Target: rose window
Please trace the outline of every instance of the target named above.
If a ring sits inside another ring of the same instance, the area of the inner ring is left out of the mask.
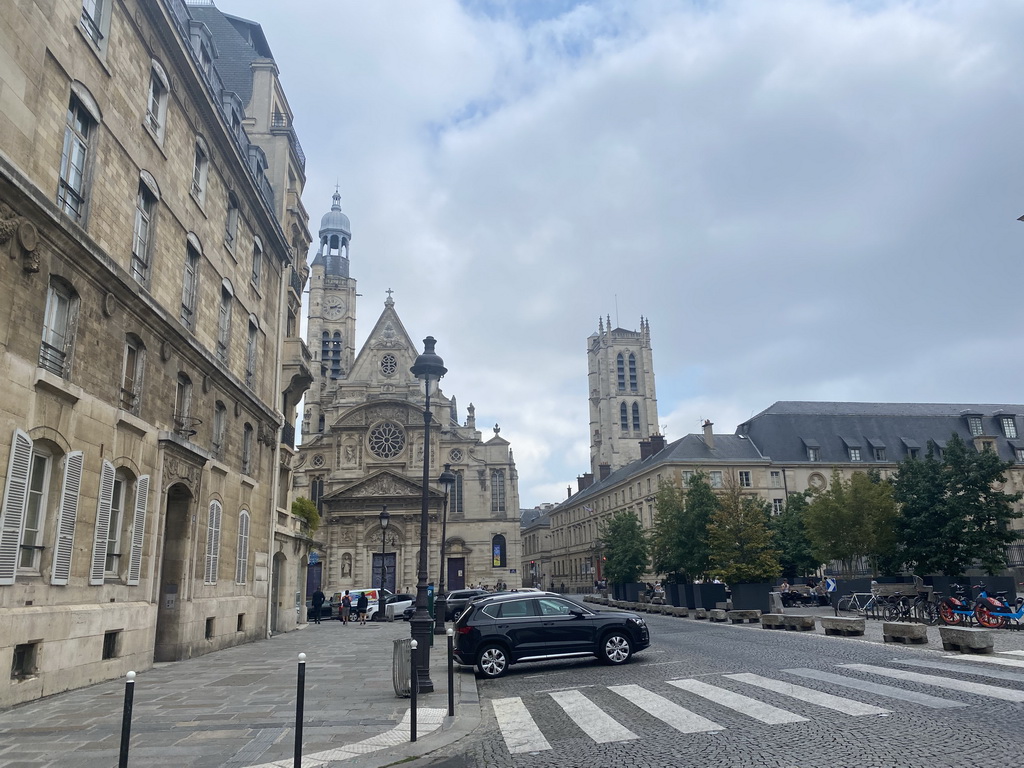
[[[463,458],[463,454],[461,450],[457,448],[452,448],[449,454],[449,460],[453,463],[457,463],[461,462]]]
[[[371,429],[369,436],[369,447],[372,453],[380,458],[387,459],[394,458],[404,449],[405,436],[401,427],[391,422],[382,422]]]
[[[381,372],[386,376],[393,376],[397,370],[397,366],[398,366],[396,357],[392,354],[388,353],[381,358],[380,367]]]

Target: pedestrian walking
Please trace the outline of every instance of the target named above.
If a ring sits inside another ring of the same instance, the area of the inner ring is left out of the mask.
[[[324,594],[319,587],[318,587],[311,597],[311,603],[314,616],[314,623],[319,624],[321,623],[321,619],[322,607],[326,599]]]
[[[357,602],[357,612],[360,624],[361,625],[365,625],[366,621],[366,616],[368,608],[368,599],[365,592],[359,595]]]
[[[352,602],[349,590],[345,590],[344,595],[341,601],[341,619],[344,627],[349,623],[351,610],[352,606]]]

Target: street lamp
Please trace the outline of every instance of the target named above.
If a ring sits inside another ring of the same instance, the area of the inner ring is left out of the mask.
[[[447,372],[442,359],[434,350],[436,340],[429,335],[424,341],[424,352],[418,356],[410,371],[417,377],[423,380],[425,392],[422,490],[418,576],[415,611],[410,621],[412,638],[417,644],[417,676],[419,693],[433,693],[434,687],[429,672],[431,629],[431,618],[427,606],[427,556],[429,519],[430,427],[432,416],[430,405],[432,389]]]
[[[384,611],[385,607],[384,596],[384,592],[386,581],[386,571],[387,571],[385,558],[386,536],[386,530],[388,526],[390,516],[386,505],[382,505],[382,510],[379,515],[379,522],[381,530],[382,546],[380,589],[378,595],[378,612]],[[385,617],[383,613],[378,619],[383,620]]]
[[[450,464],[446,463],[443,471],[437,481],[444,489],[440,553],[440,563],[437,595],[435,596],[434,609],[435,622],[434,634],[445,634],[446,608],[445,581],[446,566],[445,558],[447,513],[450,491],[456,480],[455,474],[451,471]]]

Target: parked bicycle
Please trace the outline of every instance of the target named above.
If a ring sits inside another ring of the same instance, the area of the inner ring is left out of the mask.
[[[972,624],[976,619],[981,624],[976,609],[979,601],[970,599],[966,593],[966,588],[958,584],[950,584],[952,594],[941,601],[939,605],[939,618],[944,624],[955,626],[965,623]]]

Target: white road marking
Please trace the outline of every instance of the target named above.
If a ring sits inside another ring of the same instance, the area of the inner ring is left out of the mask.
[[[955,654],[945,656],[942,658],[956,659],[964,661],[976,662],[1006,666],[1011,667],[1024,668],[1024,660],[1002,658],[997,656],[988,655],[984,656],[976,655],[971,655]]]
[[[1024,674],[1016,673],[993,667],[980,667],[962,664],[903,659],[893,659],[893,663],[904,665],[954,673],[993,678],[1008,682],[1024,683]]]
[[[806,721],[807,718],[735,692],[692,679],[666,680],[671,685],[702,697],[767,724],[780,724]]]
[[[529,713],[520,697],[512,697],[492,700],[492,706],[507,747],[512,754],[541,751],[551,749],[550,745]]]
[[[1014,702],[1024,702],[1024,691],[1011,690],[990,685],[957,679],[922,674],[904,670],[895,670],[864,664],[848,664],[839,666],[847,668],[880,675],[949,689]]]
[[[753,674],[744,673],[740,674],[725,675],[727,678],[737,680],[799,700],[854,716],[870,715],[888,713],[889,710],[807,688]]]
[[[914,703],[934,709],[953,708],[967,706],[964,704],[921,693],[902,689],[891,686],[838,675],[827,672],[805,668],[783,669],[784,672],[837,685]]]
[[[724,727],[683,708],[667,699],[637,685],[623,685],[619,686],[609,686],[609,690],[621,696],[649,714],[683,733],[693,733],[724,730]]]
[[[639,737],[603,711],[600,707],[577,690],[565,690],[549,694],[578,726],[597,743],[604,743],[631,740]]]

